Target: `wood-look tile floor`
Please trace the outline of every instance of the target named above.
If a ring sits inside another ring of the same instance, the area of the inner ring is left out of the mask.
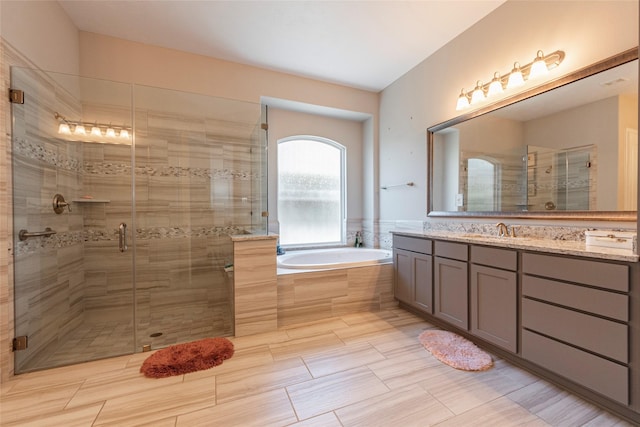
[[[0,405],[0,425],[5,426],[190,426],[430,426],[622,426],[630,424],[502,360],[494,358],[495,366],[486,372],[462,372],[440,363],[419,344],[418,335],[432,325],[398,308],[377,313],[361,313],[281,329],[275,332],[233,339],[236,354],[220,366],[204,371],[162,379],[147,379],[139,373],[140,364],[151,353],[142,353],[20,375],[2,385]]]

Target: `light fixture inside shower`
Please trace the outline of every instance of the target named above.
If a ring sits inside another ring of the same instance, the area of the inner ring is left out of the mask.
[[[463,89],[458,97],[456,110],[462,110],[474,105],[476,105],[491,97],[502,93],[503,91],[524,85],[527,81],[532,80],[545,75],[551,70],[557,67],[563,60],[565,56],[564,52],[559,50],[547,55],[546,55],[539,49],[533,61],[523,66],[516,61],[510,73],[501,76],[499,72],[494,73],[494,77],[488,84],[483,84],[478,80],[475,87],[472,91],[467,92]]]
[[[116,138],[123,140],[129,140],[131,136],[131,128],[126,126],[113,126],[111,123],[107,124],[101,124],[96,121],[92,123],[88,122],[76,121],[69,120],[65,117],[57,112],[53,113],[55,118],[59,122],[58,131],[59,134],[80,136],[85,137],[108,137],[110,140]],[[90,128],[90,132],[86,131]]]

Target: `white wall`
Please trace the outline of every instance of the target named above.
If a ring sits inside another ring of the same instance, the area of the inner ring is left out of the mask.
[[[497,71],[505,73],[511,70],[514,61],[525,63],[532,61],[539,48],[548,53],[559,49],[565,51],[566,57],[563,63],[549,78],[563,75],[638,45],[638,1],[508,1],[392,84],[381,93],[380,108],[380,183],[401,182],[405,180],[415,181],[418,185],[410,191],[380,193],[380,220],[424,220],[426,216],[427,150],[426,129],[458,115],[455,110],[457,97],[462,87],[470,89],[478,79],[487,80]]]
[[[1,0],[0,5],[0,34],[5,41],[40,68],[45,70],[73,74],[78,74],[80,68],[79,51],[79,32],[66,13],[56,1],[17,1]]]
[[[80,32],[80,71],[83,76],[143,84],[153,86],[259,103],[262,97],[270,97],[327,107],[370,114],[377,117],[378,107],[378,94],[371,92],[295,76],[190,53],[138,43],[92,33]]]

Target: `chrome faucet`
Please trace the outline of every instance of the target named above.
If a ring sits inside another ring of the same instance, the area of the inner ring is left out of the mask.
[[[509,231],[509,226],[503,223],[504,222],[499,222],[496,226],[498,229],[498,236],[501,237],[509,237],[509,236],[513,238],[517,237],[516,234],[516,230],[520,227],[518,226],[512,225],[511,227],[511,231]]]

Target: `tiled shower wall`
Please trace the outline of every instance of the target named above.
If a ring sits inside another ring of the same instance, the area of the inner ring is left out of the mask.
[[[32,73],[33,81],[25,82],[26,91],[41,94],[42,109],[31,117],[21,117],[15,127],[26,130],[13,136],[16,158],[16,181],[28,183],[15,194],[26,194],[16,198],[16,229],[40,230],[49,227],[59,232],[53,237],[29,239],[16,245],[16,269],[21,297],[16,300],[18,326],[30,335],[29,352],[17,356],[20,363],[40,364],[59,343],[71,338],[79,326],[99,331],[107,327],[120,342],[103,344],[108,352],[123,353],[139,351],[145,343],[157,347],[210,335],[229,335],[233,333],[233,315],[231,282],[223,267],[233,261],[230,235],[251,231],[259,198],[260,156],[254,155],[260,144],[255,129],[260,117],[258,107],[251,121],[233,123],[206,117],[206,112],[198,111],[190,115],[163,112],[160,104],[157,110],[137,110],[135,116],[135,157],[132,163],[131,144],[109,144],[63,140],[56,134],[57,124],[52,114],[65,105],[64,116],[85,121],[119,122],[131,112],[102,105],[74,102],[38,73]],[[61,192],[71,204],[71,211],[58,216],[52,212],[51,198]],[[128,225],[129,250],[124,253],[118,250],[118,227],[121,222]],[[93,348],[90,357],[104,357],[112,354]],[[137,343],[133,341],[134,302]],[[133,180],[135,184],[135,200],[131,197]]]

